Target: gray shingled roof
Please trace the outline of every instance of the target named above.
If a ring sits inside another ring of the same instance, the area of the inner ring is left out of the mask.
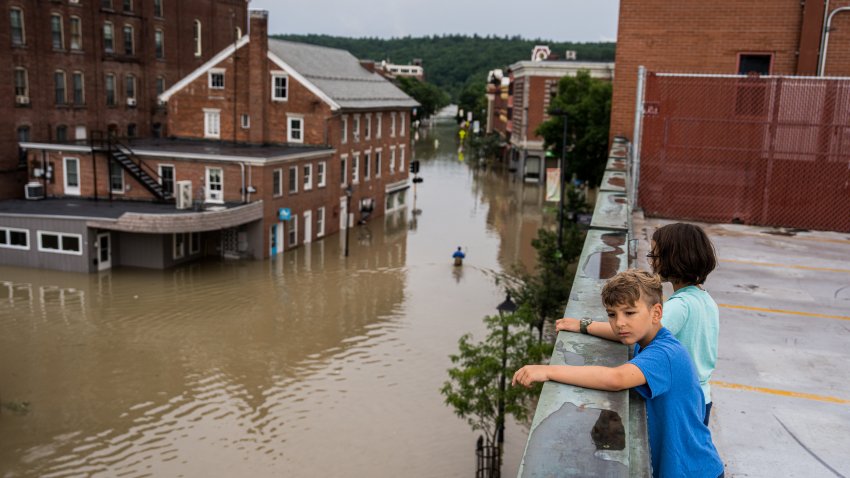
[[[300,43],[269,39],[268,49],[310,82],[344,109],[389,108],[415,107],[420,105],[389,81],[377,74],[370,72],[361,66],[358,59],[348,51]]]

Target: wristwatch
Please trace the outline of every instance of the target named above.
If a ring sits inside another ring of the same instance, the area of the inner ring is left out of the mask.
[[[590,318],[585,317],[580,320],[580,332],[585,335],[589,334],[588,330],[588,326],[594,321]]]

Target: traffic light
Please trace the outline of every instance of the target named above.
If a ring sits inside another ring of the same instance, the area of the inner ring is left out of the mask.
[[[414,174],[418,174],[420,168],[420,164],[418,160],[415,160],[410,162],[410,172]]]

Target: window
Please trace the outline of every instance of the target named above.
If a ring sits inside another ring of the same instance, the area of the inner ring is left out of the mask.
[[[298,233],[297,235],[298,225],[298,216],[295,214],[293,214],[290,222],[288,234],[289,236],[288,238],[290,246],[293,246],[297,244],[297,239]]]
[[[75,140],[85,140],[87,137],[87,129],[85,125],[77,125],[75,129]]]
[[[221,69],[214,69],[209,72],[208,83],[209,88],[214,89],[224,89],[225,85],[225,70]]]
[[[326,187],[326,164],[324,161],[317,164],[317,181],[318,187]]]
[[[29,250],[29,231],[25,229],[4,228],[0,228],[0,248],[4,248]]]
[[[341,167],[340,184],[344,186],[347,185],[347,179],[348,175],[347,171],[348,159],[347,155],[341,155]]]
[[[399,171],[405,171],[405,150],[404,146],[400,146],[399,149]]]
[[[62,70],[54,72],[55,97],[55,101],[56,105],[66,105],[66,95],[65,74]]]
[[[155,57],[158,59],[164,59],[164,34],[162,30],[157,29],[155,32]]]
[[[81,19],[75,16],[69,17],[70,25],[70,50],[82,50],[82,36]]]
[[[235,39],[237,40],[242,38],[242,31],[240,27],[235,27],[234,36],[235,34]]]
[[[365,139],[367,140],[371,139],[371,115],[367,114],[365,117]]]
[[[15,93],[16,97],[29,97],[28,86],[28,77],[27,70],[21,67],[17,67],[19,68],[15,68]]]
[[[112,9],[113,7],[112,0],[101,0],[101,8],[108,9]]]
[[[368,151],[364,153],[364,173],[363,175],[365,180],[369,180],[371,175],[370,173],[371,171],[371,151]]]
[[[129,138],[133,138],[137,136],[137,125],[134,123],[129,123],[127,127],[127,137]]]
[[[76,255],[82,255],[82,236],[78,234],[60,233],[56,232],[38,231],[38,248],[40,252],[46,252]]]
[[[303,166],[303,190],[305,191],[312,190],[313,183],[312,182],[312,164],[308,164]]]
[[[193,255],[200,253],[201,247],[201,233],[191,232],[193,233],[189,233],[190,241],[189,239],[190,249],[190,254]]]
[[[105,77],[106,106],[113,106],[116,104],[115,95],[115,78],[114,74],[107,74]]]
[[[22,46],[26,44],[23,11],[18,8],[11,8],[10,13],[11,32],[12,44],[15,46]]]
[[[68,129],[66,125],[58,125],[56,129],[56,141],[59,142],[66,142],[67,140],[67,131]]]
[[[286,75],[279,73],[272,73],[272,99],[275,101],[286,101],[288,98],[288,78]]]
[[[206,138],[220,138],[220,109],[204,109],[204,134]]]
[[[376,128],[376,138],[381,140],[382,136],[382,113],[377,113],[376,116],[377,121]]]
[[[341,141],[342,145],[347,143],[348,129],[348,117],[346,116],[342,116],[341,121]]]
[[[317,237],[322,237],[325,233],[325,207],[321,207],[317,209],[316,219],[317,231]]]
[[[298,192],[298,184],[297,173],[298,169],[294,166],[289,168],[289,193],[294,194]]]
[[[250,127],[250,116],[247,114],[242,114],[241,117],[241,127],[244,129],[249,129]]]
[[[126,12],[132,12],[133,10],[133,4],[132,0],[123,0],[123,10]]]
[[[406,115],[404,112],[400,113],[400,136],[404,136],[405,135]]]
[[[200,20],[195,19],[193,25],[193,35],[194,53],[195,57],[200,57],[202,54],[202,26]]]
[[[157,17],[162,18],[163,16],[163,0],[154,0],[153,4],[154,8],[154,16]]]
[[[136,80],[135,76],[131,75],[127,75],[125,78],[125,90],[127,102],[128,106],[134,106],[136,97]]]
[[[396,135],[396,112],[392,112],[391,115],[390,136],[391,137],[395,137]]]
[[[739,54],[738,74],[745,75],[756,74],[762,76],[769,75],[771,72],[772,54]]]
[[[17,130],[17,138],[18,142],[30,142],[30,126],[20,126]]]
[[[175,167],[171,165],[164,165],[160,164],[158,167],[160,179],[160,183],[164,192],[168,194],[174,196]]]
[[[84,76],[82,72],[74,72],[72,76],[73,92],[73,99],[74,105],[80,106],[84,105],[85,101],[84,92]]]
[[[382,152],[379,150],[375,152],[375,165],[374,169],[375,173],[374,173],[376,178],[380,178],[381,176],[381,158]]]
[[[113,24],[110,22],[105,22],[103,26],[103,39],[104,51],[107,53],[112,53],[114,50],[114,33]]]
[[[301,117],[287,116],[288,122],[287,134],[288,142],[299,143],[303,143],[303,118]]]
[[[59,50],[64,49],[63,26],[62,16],[58,14],[51,14],[51,30],[52,46],[54,50]]]
[[[123,170],[122,166],[113,160],[110,163],[109,173],[110,175],[110,191],[113,193],[124,194],[124,177]]]
[[[282,169],[275,169],[273,172],[273,183],[272,188],[274,197],[282,196],[283,192],[282,179]]]
[[[352,184],[358,184],[359,180],[360,158],[359,154],[355,153],[354,155],[352,169]]]
[[[390,149],[390,154],[389,171],[391,175],[395,173],[396,150],[395,146],[391,146]]]
[[[166,87],[166,82],[164,77],[157,77],[155,81],[156,81],[156,93],[158,97],[160,95],[165,91]]]
[[[223,203],[223,170],[220,168],[213,168],[211,167],[206,169],[206,202],[214,202]]]
[[[174,233],[173,236],[173,259],[182,259],[185,255],[185,233]]]
[[[353,138],[355,143],[359,142],[360,132],[360,116],[355,114],[354,118],[353,133]]]
[[[134,55],[134,31],[132,25],[125,25],[123,29],[124,55]]]

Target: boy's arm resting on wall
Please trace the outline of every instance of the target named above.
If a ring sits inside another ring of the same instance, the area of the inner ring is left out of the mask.
[[[614,332],[610,325],[607,321],[593,321],[587,328],[588,334],[611,341],[620,342],[619,338]],[[566,331],[580,333],[580,319],[565,317],[556,321],[556,329],[560,331]]]
[[[646,379],[642,371],[635,365],[627,363],[617,367],[590,366],[548,365],[527,365],[518,370],[514,375],[512,381],[512,386],[519,384],[529,387],[536,382],[553,381],[593,389],[609,391],[620,391],[646,384]]]

